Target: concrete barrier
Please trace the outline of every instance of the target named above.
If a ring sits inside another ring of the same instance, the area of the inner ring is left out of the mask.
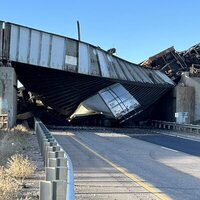
[[[45,151],[44,160],[45,163],[44,163],[47,168],[48,158],[50,158],[49,156],[49,152],[60,152],[60,148],[61,147],[57,146],[57,142],[56,145],[52,143],[52,145],[46,145],[45,149],[46,147]],[[63,153],[63,158],[64,156],[64,151]]]
[[[47,167],[58,167],[56,166],[61,167],[62,166],[63,167],[67,167],[67,159],[65,158],[49,158],[48,160]]]
[[[43,200],[66,200],[66,195],[65,195],[67,192],[67,182],[62,180],[56,180],[52,181],[40,181],[40,199]]]
[[[35,119],[35,132],[37,136],[38,141],[42,156],[43,156],[45,166],[46,180],[40,182],[40,200],[74,200],[74,182],[73,167],[69,156],[68,155],[62,148],[50,132],[45,126],[39,119]]]
[[[46,175],[45,179],[46,181],[61,180],[67,180],[67,168],[65,167],[46,167],[45,170],[45,175]]]

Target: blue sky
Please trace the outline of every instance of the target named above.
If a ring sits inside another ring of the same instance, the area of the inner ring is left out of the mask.
[[[138,63],[164,49],[174,45],[177,50],[184,50],[195,44],[200,42],[200,0],[110,0],[28,0],[1,0],[0,20],[8,21],[59,34],[74,38],[77,38],[76,20],[79,20],[81,25],[81,40],[91,43],[104,49],[114,47],[118,50],[116,55],[132,62]]]

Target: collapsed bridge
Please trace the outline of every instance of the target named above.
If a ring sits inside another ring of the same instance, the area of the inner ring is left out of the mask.
[[[1,73],[5,67],[13,67],[17,75],[17,79],[23,84],[26,90],[31,92],[36,95],[45,105],[65,116],[70,121],[78,117],[103,115],[106,119],[112,119],[121,123],[126,121],[131,118],[136,121],[138,116],[142,116],[149,107],[174,86],[173,81],[159,70],[155,70],[143,67],[125,60],[113,55],[110,51],[106,51],[100,48],[84,42],[55,34],[11,23],[0,21],[0,51]],[[8,104],[6,105],[6,97],[3,98],[3,89],[1,89],[1,113],[10,113]],[[4,80],[2,78],[2,85]]]

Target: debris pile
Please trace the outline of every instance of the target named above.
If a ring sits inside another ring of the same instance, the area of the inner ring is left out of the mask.
[[[149,58],[141,63],[140,64],[141,66],[160,70],[170,77],[173,81],[178,82],[181,76],[182,72],[187,71],[194,75],[199,75],[200,73],[200,43],[198,44],[193,46],[187,50],[179,52],[175,50],[173,46]]]

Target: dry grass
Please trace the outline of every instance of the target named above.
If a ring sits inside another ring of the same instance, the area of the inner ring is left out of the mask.
[[[7,174],[5,169],[4,167],[0,167],[0,199],[3,200],[12,200],[16,199],[18,194],[20,190],[20,186],[19,185],[15,180],[16,179],[14,179]]]
[[[0,200],[29,200],[34,199],[30,196],[33,194],[26,194],[22,193],[23,187],[25,184],[24,179],[31,177],[34,173],[36,169],[36,165],[26,156],[21,155],[26,153],[26,149],[29,148],[29,143],[30,133],[29,129],[25,126],[21,125],[17,125],[16,127],[10,130],[0,130]],[[5,166],[6,167],[2,167],[2,165]]]
[[[15,132],[27,133],[29,130],[30,129],[26,126],[22,124],[19,124],[12,129],[11,130]]]
[[[31,177],[34,173],[36,169],[36,167],[34,163],[26,156],[21,155],[19,154],[15,154],[8,159],[7,168],[0,166],[0,200],[12,200],[16,199],[21,200],[28,200],[32,199],[29,197],[21,198],[17,198],[22,188],[22,185],[25,178],[27,178]]]
[[[27,157],[29,156],[24,156],[20,154],[16,154],[12,156],[8,159],[7,168],[7,172],[10,176],[15,178],[21,181],[22,184],[24,180],[24,179],[33,176],[34,173],[36,169],[36,165]]]

